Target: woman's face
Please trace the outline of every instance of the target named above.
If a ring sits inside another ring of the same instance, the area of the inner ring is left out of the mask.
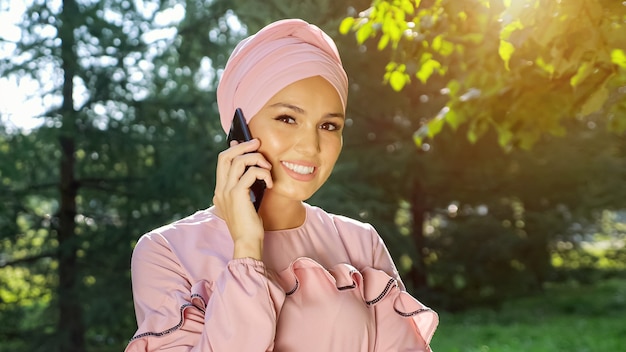
[[[341,100],[336,90],[330,83],[319,75],[292,83],[274,95],[250,121],[249,126],[252,136],[259,139],[261,143],[259,150],[272,165],[273,188],[266,192],[271,192],[273,196],[280,196],[294,200],[306,200],[318,190],[329,177],[342,148],[342,134],[345,118]]]

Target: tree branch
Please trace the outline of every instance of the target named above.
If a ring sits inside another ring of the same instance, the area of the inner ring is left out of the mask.
[[[28,264],[32,263],[44,258],[50,258],[54,257],[54,253],[47,252],[45,253],[41,253],[41,254],[28,257],[21,258],[15,259],[8,261],[1,260],[0,263],[0,268]]]

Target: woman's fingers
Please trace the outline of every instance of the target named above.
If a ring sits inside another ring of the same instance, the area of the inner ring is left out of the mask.
[[[243,142],[231,141],[231,146],[219,154],[225,154],[226,158],[230,156],[232,158],[239,155],[252,152],[257,150],[260,146],[260,141],[257,139],[253,139],[249,141]]]
[[[232,163],[234,159],[243,155],[247,153],[251,153],[257,150],[260,145],[259,141],[255,139],[247,142],[242,143],[238,143],[235,141],[231,142],[231,147],[219,153],[217,163],[217,171],[216,176],[219,183],[219,179],[224,180],[226,176],[230,173],[230,168]]]
[[[233,146],[219,153],[217,163],[216,175],[218,182],[221,178],[223,180],[230,172],[231,166],[235,159],[244,155],[255,152],[260,145],[259,141],[255,139],[247,142],[242,143],[238,143],[235,141],[231,142],[232,145]],[[254,165],[257,163],[253,163],[249,165]]]
[[[234,157],[231,161],[231,168],[244,168],[247,166],[257,166],[262,167],[267,169],[271,169],[272,165],[263,157],[263,155],[257,152],[251,152],[253,153],[248,153]]]
[[[218,157],[217,173],[215,195],[214,203],[218,206],[227,202],[234,202],[238,203],[244,200],[249,202],[249,190],[252,185],[257,179],[265,181],[267,187],[272,189],[273,183],[270,171],[272,166],[261,154],[255,152],[258,148],[260,144],[257,139],[252,141],[241,143],[234,142],[232,147],[220,153]]]
[[[260,153],[249,153],[237,157],[232,160],[228,173],[234,176],[235,179],[237,175],[240,177],[243,175],[247,168],[256,167],[271,170],[272,166]]]
[[[250,189],[256,180],[261,180],[265,181],[266,187],[271,189],[273,185],[273,181],[271,177],[271,173],[269,169],[260,167],[252,166],[247,169],[239,179],[239,182],[236,183],[235,187],[241,187],[245,189]]]

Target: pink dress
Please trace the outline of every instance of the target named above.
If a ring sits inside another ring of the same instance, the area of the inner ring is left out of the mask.
[[[145,351],[372,351],[430,351],[429,344],[438,323],[437,314],[406,293],[386,247],[372,226],[344,217],[330,214],[319,208],[305,204],[307,215],[305,223],[298,228],[265,232],[263,262],[248,258],[232,260],[233,244],[225,222],[210,208],[146,234],[138,242],[132,257],[132,282],[138,330],[126,348],[126,352]]]

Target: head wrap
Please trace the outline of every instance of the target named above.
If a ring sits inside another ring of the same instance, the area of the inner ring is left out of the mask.
[[[217,90],[217,100],[222,127],[228,134],[236,107],[241,108],[248,122],[280,90],[297,81],[314,76],[322,76],[337,90],[345,111],[348,89],[348,81],[335,42],[318,27],[299,19],[286,19],[271,23],[255,34],[241,41],[236,47],[230,57],[222,74]]]

